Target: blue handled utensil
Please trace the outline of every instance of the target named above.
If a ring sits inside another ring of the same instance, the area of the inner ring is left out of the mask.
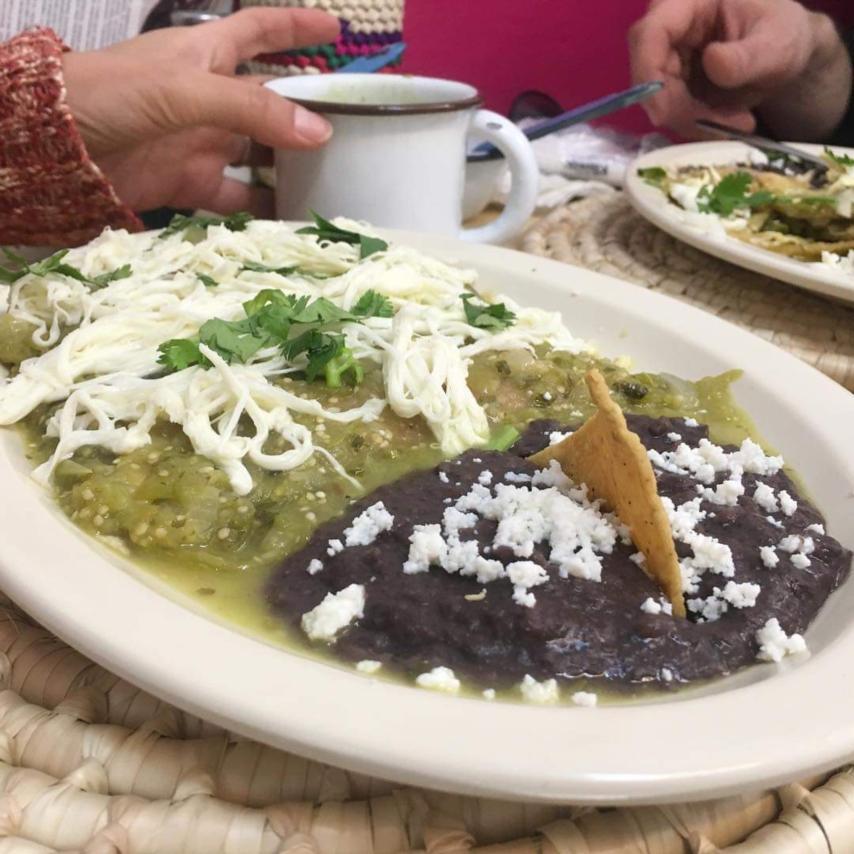
[[[523,129],[525,136],[532,141],[556,132],[567,127],[607,115],[642,101],[663,88],[663,82],[653,81],[634,86],[626,90],[608,95],[569,110],[558,115]],[[503,157],[503,153],[490,143],[482,143],[467,155],[467,161],[480,161],[497,159]]]
[[[359,57],[351,62],[337,69],[334,73],[373,73],[394,62],[401,57],[407,45],[403,42],[398,42],[373,55]]]

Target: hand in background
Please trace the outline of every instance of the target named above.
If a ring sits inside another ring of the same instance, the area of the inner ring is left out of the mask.
[[[713,119],[745,131],[754,131],[758,117],[781,139],[819,140],[830,135],[845,113],[851,91],[851,61],[830,18],[809,11],[793,0],[653,0],[646,15],[633,26],[629,36],[633,80],[638,83],[661,78],[666,87],[644,105],[652,121],[692,138],[700,135],[693,122],[698,118]]]
[[[68,103],[92,158],[111,182],[122,201],[139,212],[157,207],[204,208],[222,213],[257,208],[261,200],[254,190],[221,174],[226,164],[247,161],[251,140],[269,147],[310,149],[322,145],[332,133],[328,121],[264,89],[257,78],[233,76],[239,63],[260,54],[333,41],[338,32],[338,19],[319,11],[257,8],[239,12],[221,21],[191,27],[158,30],[98,51],[65,54],[63,61]]]

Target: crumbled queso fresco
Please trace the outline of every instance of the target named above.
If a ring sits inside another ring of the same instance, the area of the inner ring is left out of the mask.
[[[804,638],[799,634],[787,635],[776,618],[772,618],[758,631],[756,637],[759,648],[758,658],[765,661],[780,662],[785,656],[802,654],[808,651]]]
[[[538,472],[528,484],[499,483],[490,488],[480,479],[469,491],[445,510],[441,524],[417,525],[411,533],[409,556],[401,569],[408,574],[427,572],[433,566],[464,576],[474,576],[482,585],[507,577],[513,586],[513,601],[524,607],[535,607],[536,597],[530,590],[548,581],[548,575],[540,565],[528,560],[539,543],[547,542],[550,548],[550,561],[557,564],[560,577],[574,576],[598,582],[602,571],[601,555],[610,553],[619,537],[628,535],[614,515],[601,512],[597,503],[588,500],[586,488],[573,485],[553,460],[549,468]],[[506,564],[480,553],[477,541],[461,539],[460,532],[477,524],[478,519],[494,520],[498,524],[491,548],[507,548],[519,559]]]
[[[458,693],[461,684],[451,669],[443,666],[438,666],[428,672],[420,674],[416,679],[416,684],[420,687],[447,693]]]
[[[524,678],[520,684],[519,688],[524,699],[529,702],[545,704],[557,702],[559,698],[559,691],[556,680],[552,678],[542,681],[538,681],[528,674]]]
[[[302,616],[302,627],[309,639],[329,642],[334,640],[337,634],[354,620],[360,618],[364,613],[365,593],[364,586],[352,584],[335,594],[329,593],[320,604]]]

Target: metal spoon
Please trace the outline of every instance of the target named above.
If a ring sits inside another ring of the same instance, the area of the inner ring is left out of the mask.
[[[828,164],[818,158],[792,146],[754,134],[747,133],[725,125],[709,120],[700,119],[695,121],[696,126],[719,137],[734,139],[743,142],[760,150],[782,154],[789,158],[802,162],[823,173],[828,170]]]
[[[661,89],[664,83],[658,81],[653,81],[634,86],[626,90],[611,94],[571,109],[558,115],[523,129],[525,136],[532,141],[553,133],[570,126],[607,115],[644,100]],[[495,146],[484,142],[467,155],[467,161],[495,160],[504,156]]]

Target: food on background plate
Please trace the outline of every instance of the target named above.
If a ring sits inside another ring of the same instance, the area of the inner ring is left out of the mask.
[[[238,215],[223,219],[179,217],[165,230],[134,235],[108,231],[88,245],[27,266],[20,258],[1,274],[9,286],[8,309],[0,318],[0,357],[10,372],[0,388],[0,424],[20,424],[36,474],[74,523],[217,613],[269,638],[438,690],[502,691],[534,701],[596,702],[596,691],[682,684],[731,672],[751,662],[803,651],[802,632],[849,570],[850,555],[823,530],[821,518],[782,470],[783,462],[751,439],[751,424],[728,397],[733,374],[690,382],[668,375],[632,374],[624,360],[609,361],[569,332],[557,315],[489,294],[474,274],[386,241],[353,222],[319,218],[306,230]],[[537,463],[536,453],[560,454],[565,434],[595,435],[598,403],[614,426],[627,413],[620,440],[646,452],[634,470],[654,470],[657,489],[642,492],[666,516],[682,589],[673,591],[665,546],[638,531],[639,519],[599,486],[570,479],[557,461]],[[595,405],[583,379],[595,368],[613,397],[599,383]]]
[[[851,213],[854,200],[854,157],[826,149],[823,156],[828,168],[823,170],[792,158],[756,150],[748,162],[714,165],[691,165],[671,168],[649,167],[637,170],[639,177],[662,192],[674,206],[681,207],[686,224],[712,234],[727,235],[743,242],[803,261],[821,264],[850,274],[854,273],[854,256],[848,255],[854,246],[854,220]]]

